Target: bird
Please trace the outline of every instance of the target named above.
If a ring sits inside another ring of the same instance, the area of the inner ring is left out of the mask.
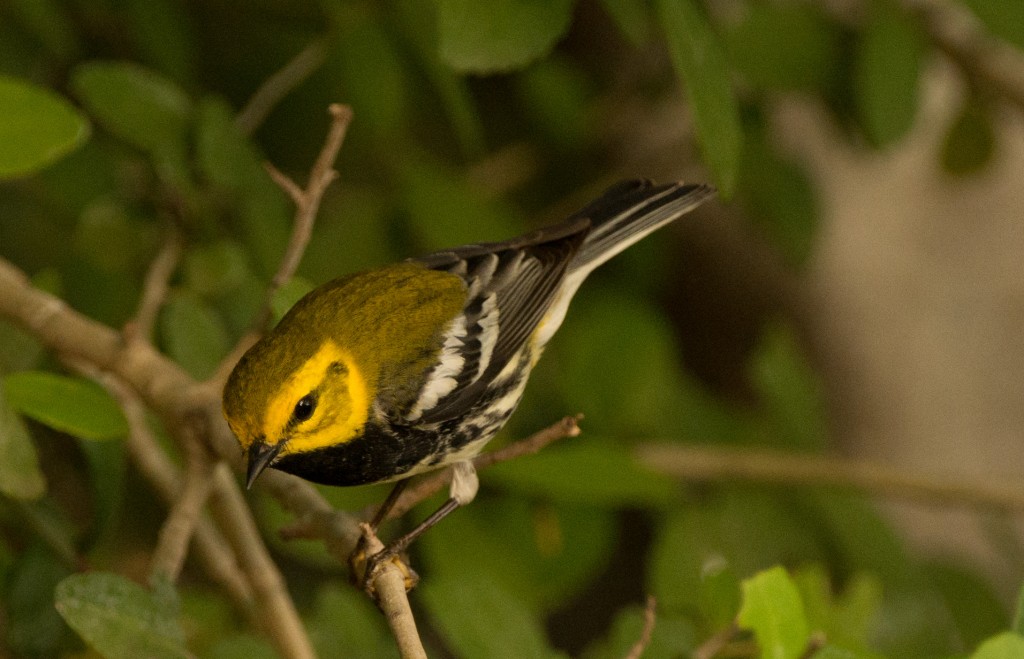
[[[594,269],[657,229],[692,211],[716,193],[706,184],[664,183],[640,179],[619,182],[562,222],[507,241],[460,246],[329,281],[302,297],[281,320],[242,356],[227,379],[223,394],[223,412],[247,459],[246,483],[249,487],[267,467],[324,485],[347,486],[399,481],[374,521],[374,528],[410,476],[451,465],[453,474],[448,499],[438,511],[387,549],[392,555],[450,512],[473,501],[480,486],[472,460],[509,419],[522,397],[531,371],[561,323],[578,288]]]

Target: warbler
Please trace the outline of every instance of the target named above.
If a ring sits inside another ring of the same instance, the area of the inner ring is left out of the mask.
[[[471,460],[505,423],[521,399],[530,372],[564,317],[571,299],[589,273],[628,246],[700,205],[715,192],[710,186],[622,181],[560,224],[504,242],[463,246],[329,281],[300,299],[274,328],[244,354],[227,380],[222,403],[225,417],[248,457],[248,486],[269,466],[321,484],[348,486],[398,480],[447,465],[455,465],[449,499],[425,526],[474,499],[479,484]]]

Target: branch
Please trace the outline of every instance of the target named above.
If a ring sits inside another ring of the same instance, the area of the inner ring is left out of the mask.
[[[181,489],[160,531],[157,544],[153,554],[151,572],[153,577],[166,576],[172,583],[176,582],[186,559],[190,542],[196,531],[204,507],[211,492],[212,482],[211,476],[214,465],[193,432],[192,437],[186,441],[186,469]]]
[[[737,481],[761,484],[835,487],[856,489],[883,496],[915,499],[925,502],[998,509],[1013,512],[1024,512],[1024,489],[1017,482],[1000,482],[987,478],[983,480],[960,479],[920,473],[908,473],[903,469],[869,462],[812,455],[785,453],[755,449],[728,449],[664,443],[643,445],[637,448],[638,459],[650,469],[680,479],[696,481]]]
[[[472,461],[477,470],[482,470],[492,465],[526,455],[534,454],[550,444],[560,439],[578,436],[581,431],[577,423],[584,417],[581,413],[573,416],[567,416],[528,437],[491,452],[479,455]],[[425,477],[407,487],[391,510],[386,519],[397,519],[421,502],[447,486],[451,479],[451,469],[445,469]],[[366,519],[370,519],[376,511],[376,507],[367,512]]]
[[[902,0],[902,4],[910,11],[918,16],[933,43],[963,69],[968,76],[985,84],[997,94],[1017,107],[1018,111],[1024,112],[1024,58],[1020,50],[994,36],[985,29],[977,18],[963,5],[944,0]]]
[[[133,319],[126,324],[123,331],[126,342],[138,340],[151,342],[154,328],[158,314],[166,299],[169,289],[169,282],[180,260],[182,251],[182,239],[179,231],[172,226],[167,237],[150,266],[145,277],[143,291],[138,308]]]
[[[286,96],[303,82],[324,63],[326,55],[326,40],[318,39],[309,44],[279,70],[267,78],[260,86],[236,117],[235,124],[247,135],[251,135],[264,121],[273,108]]]
[[[289,177],[278,170],[270,162],[265,165],[270,176],[294,202],[296,209],[290,238],[278,268],[265,292],[264,302],[253,323],[253,330],[245,335],[219,365],[210,381],[217,389],[221,389],[231,370],[244,353],[267,328],[272,316],[272,301],[277,291],[293,277],[308,244],[323,195],[330,184],[338,176],[333,167],[343,143],[353,115],[349,106],[333,104],[328,108],[333,121],[323,147],[310,172],[307,186],[304,190]]]
[[[211,503],[214,517],[224,531],[245,573],[254,587],[257,603],[265,629],[278,652],[284,657],[311,658],[316,656],[296,609],[287,591],[283,578],[268,552],[236,481],[223,462],[214,467]]]
[[[641,659],[644,652],[650,643],[653,631],[656,621],[656,598],[652,595],[648,595],[644,610],[644,622],[639,639],[635,643],[627,654],[625,659]]]
[[[401,657],[405,659],[426,659],[426,654],[419,636],[407,596],[406,576],[393,560],[381,564],[372,584],[378,605],[384,614],[387,622],[397,642]],[[369,525],[364,523],[361,527],[362,533],[367,540],[366,555],[371,556],[385,550],[384,546]]]

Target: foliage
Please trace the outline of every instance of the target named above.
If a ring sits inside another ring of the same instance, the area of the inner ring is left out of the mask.
[[[273,298],[278,318],[305,290],[331,277],[451,244],[497,240],[562,217],[572,190],[597,191],[618,171],[647,175],[648,162],[624,159],[622,146],[650,124],[680,170],[706,172],[749,233],[779,255],[788,275],[799,276],[816,243],[820,211],[810,171],[780,145],[769,118],[772,100],[795,93],[827,107],[849,141],[866,149],[890,149],[915,127],[922,67],[939,52],[923,19],[893,0],[863,0],[856,18],[832,14],[819,3],[745,0],[729,12],[700,0],[322,2],[11,0],[0,7],[0,253],[79,311],[117,327],[134,316],[149,263],[168,236],[181,236],[183,254],[153,328],[159,347],[196,379],[208,377],[249,326],[286,244],[293,207],[262,166],[267,158],[287,172],[305,171],[320,145],[328,102],[351,104],[356,116],[339,164],[340,180],[325,199],[300,273]],[[412,598],[430,650],[460,656],[623,656],[641,635],[645,592],[659,601],[646,657],[679,657],[716,638],[751,656],[822,658],[895,656],[1024,657],[1024,605],[1011,620],[990,584],[970,564],[929,562],[915,556],[862,495],[735,485],[685,486],[638,463],[631,449],[648,439],[821,453],[829,446],[825,389],[803,343],[799,317],[759,318],[743,373],[744,392],[714,391],[682,366],[684,333],[654,296],[694,275],[668,256],[683,238],[666,231],[611,264],[589,281],[534,375],[526,399],[501,440],[525,435],[568,413],[584,412],[583,435],[484,472],[480,498],[427,534],[412,552],[424,582]],[[136,470],[125,467],[126,419],[112,397],[43,351],[33,338],[0,319],[0,656],[69,656],[87,646],[103,656],[273,657],[274,650],[192,563],[180,583],[142,587],[164,513]],[[350,587],[320,543],[272,541],[313,642],[322,655],[395,656],[393,641],[376,610]],[[981,173],[997,150],[990,93],[973,84],[936,160],[953,176]],[[257,89],[305,47],[311,67],[252,125],[242,120]],[[1019,0],[966,0],[988,31],[1016,47],[1024,44]],[[384,494],[375,489],[324,491],[334,504],[354,511]],[[258,492],[252,499],[269,538],[285,521]],[[673,127],[656,127],[657,107],[671,107]],[[670,141],[676,126],[692,127],[683,141]],[[436,499],[412,511],[421,518]]]

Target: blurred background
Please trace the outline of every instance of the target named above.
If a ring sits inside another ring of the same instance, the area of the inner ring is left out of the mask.
[[[88,126],[48,160],[4,170],[0,186],[0,254],[89,316],[118,327],[132,316],[149,262],[171,233],[183,236],[185,252],[157,326],[159,346],[197,378],[207,377],[249,324],[286,243],[294,208],[261,167],[265,159],[302,182],[326,135],[329,103],[348,103],[355,116],[299,274],[275,300],[278,314],[311,287],[337,276],[447,246],[506,238],[561,219],[622,177],[715,183],[720,197],[623,254],[589,279],[533,376],[525,401],[495,445],[530,434],[568,414],[583,412],[582,435],[481,474],[481,497],[427,534],[412,554],[424,582],[412,598],[433,656],[495,656],[487,638],[506,639],[519,655],[621,656],[639,632],[644,595],[658,596],[658,622],[648,656],[681,656],[727,626],[736,613],[740,580],[777,562],[792,569],[816,627],[859,656],[966,656],[981,640],[1009,626],[1024,571],[1021,516],[963,502],[916,501],[834,488],[703,477],[681,481],[639,458],[648,444],[864,459],[942,483],[1019,483],[1024,472],[1024,216],[1024,6],[1017,0],[674,1],[418,2],[175,0],[7,0],[0,5],[0,73],[63,97]],[[52,585],[85,564],[143,579],[163,511],[117,441],[72,437],[26,420],[47,489],[32,501],[8,490],[0,500],[1,656],[52,656],[80,651],[81,644],[52,607]],[[277,539],[285,514],[258,490],[249,496],[323,656],[394,655],[380,619],[318,543]],[[201,657],[264,656],[271,651],[191,564],[179,587],[189,648]],[[0,373],[60,369],[29,337],[0,322]],[[385,496],[383,488],[323,489],[336,505],[355,511]]]

